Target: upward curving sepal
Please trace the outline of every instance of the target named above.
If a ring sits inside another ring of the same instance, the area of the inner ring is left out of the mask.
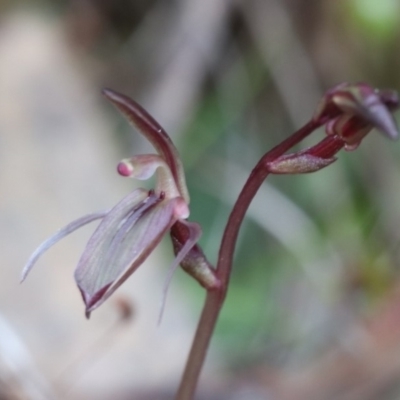
[[[190,200],[186,184],[184,172],[179,153],[166,132],[144,108],[127,96],[110,89],[103,89],[102,94],[109,100],[123,113],[136,129],[148,139],[168,165],[173,175],[179,189],[181,195],[185,200],[188,205]]]

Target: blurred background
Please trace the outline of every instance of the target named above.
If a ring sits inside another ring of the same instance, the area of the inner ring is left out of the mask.
[[[165,276],[173,256],[168,238],[108,302],[85,321],[82,301],[73,281],[73,269],[94,226],[89,226],[66,239],[45,255],[23,285],[19,285],[20,270],[35,247],[61,226],[86,213],[109,208],[138,184],[117,176],[115,166],[120,159],[152,149],[99,94],[103,86],[126,93],[143,105],[170,134],[182,155],[191,194],[191,218],[203,226],[201,244],[212,263],[216,260],[219,243],[229,212],[251,169],[265,152],[305,123],[311,116],[324,90],[340,82],[366,82],[380,88],[400,89],[400,2],[396,0],[341,0],[325,2],[310,0],[47,0],[28,1],[0,0],[0,370],[0,399],[171,400],[176,390],[204,299],[204,291],[180,270],[174,275],[162,324],[156,324]],[[269,178],[252,204],[239,239],[231,285],[199,386],[197,400],[392,400],[400,398],[400,285],[398,269],[400,254],[400,144],[387,141],[373,131],[355,153],[341,153],[337,162],[325,170],[304,176],[277,176]],[[303,145],[309,145],[324,136],[322,130]]]

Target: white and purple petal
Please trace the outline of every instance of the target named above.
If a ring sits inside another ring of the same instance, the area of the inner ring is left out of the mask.
[[[165,280],[162,296],[159,318],[158,323],[160,323],[162,318],[163,313],[165,306],[168,289],[174,273],[178,267],[190,251],[196,244],[200,238],[202,233],[201,227],[198,223],[186,221],[182,219],[178,222],[183,225],[187,228],[189,236],[184,244],[180,249],[178,253],[168,269],[167,276]]]
[[[109,211],[104,211],[102,212],[92,213],[73,221],[64,227],[59,230],[40,245],[31,256],[22,271],[21,276],[21,282],[25,280],[26,277],[39,258],[51,247],[59,241],[71,233],[85,225],[99,219],[103,218]]]
[[[118,205],[105,217],[90,240],[78,264],[75,274],[75,279],[85,302],[87,315],[105,301],[145,260],[148,256],[159,243],[164,235],[177,219],[176,210],[181,206],[182,198],[164,199],[154,194],[150,194],[142,203],[131,212]]]

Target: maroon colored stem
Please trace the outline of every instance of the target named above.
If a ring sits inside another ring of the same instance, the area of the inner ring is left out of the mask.
[[[217,276],[221,280],[224,292],[226,292],[229,281],[236,242],[240,227],[245,215],[252,200],[269,173],[268,164],[284,154],[291,148],[296,145],[321,125],[312,120],[310,122],[282,142],[264,155],[252,171],[241,192],[234,206],[227,223],[220,248],[217,266]]]
[[[220,248],[216,272],[217,276],[221,282],[221,287],[217,290],[208,290],[205,302],[192,345],[191,349],[176,397],[176,400],[191,400],[195,392],[198,380],[206,355],[213,332],[227,292],[231,272],[234,253],[239,230],[245,215],[252,200],[269,173],[267,164],[281,156],[309,135],[316,129],[323,124],[312,120],[303,127],[263,156],[251,173],[242,190],[237,200],[229,217],[223,236]]]

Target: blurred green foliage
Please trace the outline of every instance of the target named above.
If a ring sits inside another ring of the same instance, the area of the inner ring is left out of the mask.
[[[396,0],[383,0],[379,1],[369,0],[350,0],[348,3],[348,7],[350,11],[350,18],[361,28],[364,35],[375,38],[381,41],[389,40],[394,38],[399,29],[400,15],[400,3]]]

